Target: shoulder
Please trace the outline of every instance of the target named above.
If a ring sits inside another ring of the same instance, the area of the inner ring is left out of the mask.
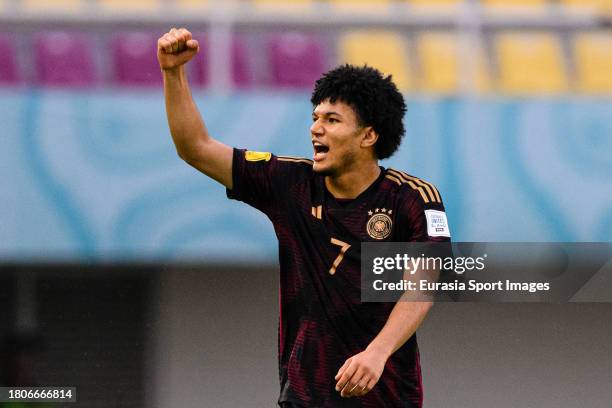
[[[285,156],[277,155],[273,155],[273,157],[279,164],[279,166],[283,166],[289,168],[293,168],[300,171],[308,172],[312,172],[313,161],[309,159],[301,157]]]
[[[394,169],[387,169],[385,177],[389,182],[393,182],[398,192],[399,201],[398,206],[398,220],[410,226],[408,235],[400,237],[399,240],[414,241],[449,241],[451,236],[444,206],[441,196],[435,185],[422,179]]]
[[[293,182],[309,178],[313,175],[313,161],[309,159],[301,157],[285,156],[280,156],[272,155],[280,174],[286,177],[291,178]]]
[[[269,152],[263,152],[237,149],[234,157],[238,159],[237,161],[242,163],[242,166],[247,173],[257,173],[264,174],[276,183],[287,185],[294,184],[302,180],[309,179],[313,174],[313,161],[307,158],[299,157],[276,155]]]
[[[313,161],[309,159],[298,157],[284,156],[276,155],[270,152],[256,151],[234,148],[234,158],[238,164],[242,163],[246,167],[254,169],[263,169],[283,175],[288,176],[292,174],[301,174],[308,175],[312,173],[312,169]]]
[[[427,207],[435,207],[442,204],[442,199],[440,194],[435,185],[427,181],[404,172],[391,168],[385,169],[385,178],[397,192],[404,200],[413,201],[415,200]]]
[[[273,201],[278,201],[287,197],[287,192],[293,190],[296,185],[303,185],[302,181],[309,179],[312,172],[312,162],[304,158],[277,156],[269,152],[255,151],[234,148],[232,171],[233,188],[228,191],[228,197],[245,202],[265,212],[271,210]]]

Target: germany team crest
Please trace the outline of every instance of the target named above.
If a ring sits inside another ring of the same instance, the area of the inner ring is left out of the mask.
[[[367,223],[367,231],[370,237],[375,239],[380,240],[387,238],[391,234],[392,226],[392,220],[390,216],[389,216],[392,212],[392,210],[382,209],[378,208],[373,211],[369,211],[368,213],[370,217]]]

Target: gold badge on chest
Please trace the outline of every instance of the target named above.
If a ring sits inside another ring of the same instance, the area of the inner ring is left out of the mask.
[[[388,210],[384,208],[377,208],[373,211],[369,211],[368,214],[370,217],[367,223],[367,231],[370,237],[374,239],[381,240],[387,238],[391,234],[392,228],[392,220],[390,216],[392,214],[392,210]]]

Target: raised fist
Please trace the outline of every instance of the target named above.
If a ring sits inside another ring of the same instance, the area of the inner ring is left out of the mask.
[[[183,65],[192,59],[195,54],[199,51],[199,45],[197,41],[192,38],[192,34],[185,28],[176,29],[172,28],[169,32],[165,34],[158,40],[157,55],[160,66],[162,70],[170,70],[175,69]]]

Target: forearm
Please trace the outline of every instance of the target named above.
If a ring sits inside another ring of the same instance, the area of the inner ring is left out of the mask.
[[[163,75],[166,109],[168,122],[171,134],[178,153],[184,160],[189,161],[191,157],[196,157],[203,144],[211,141],[202,118],[194,101],[188,83],[184,65],[174,69],[162,71]]]
[[[404,344],[416,331],[421,324],[434,302],[428,301],[413,302],[405,301],[398,301],[389,316],[386,323],[383,328],[375,338],[368,346],[367,349],[379,352],[388,358]]]
[[[211,138],[208,133],[203,120],[192,97],[187,78],[185,66],[199,51],[199,45],[186,28],[177,29],[173,28],[159,39],[157,54],[163,76],[167,117],[171,134],[179,156],[190,165],[229,188],[233,188],[232,173],[233,148]]]

